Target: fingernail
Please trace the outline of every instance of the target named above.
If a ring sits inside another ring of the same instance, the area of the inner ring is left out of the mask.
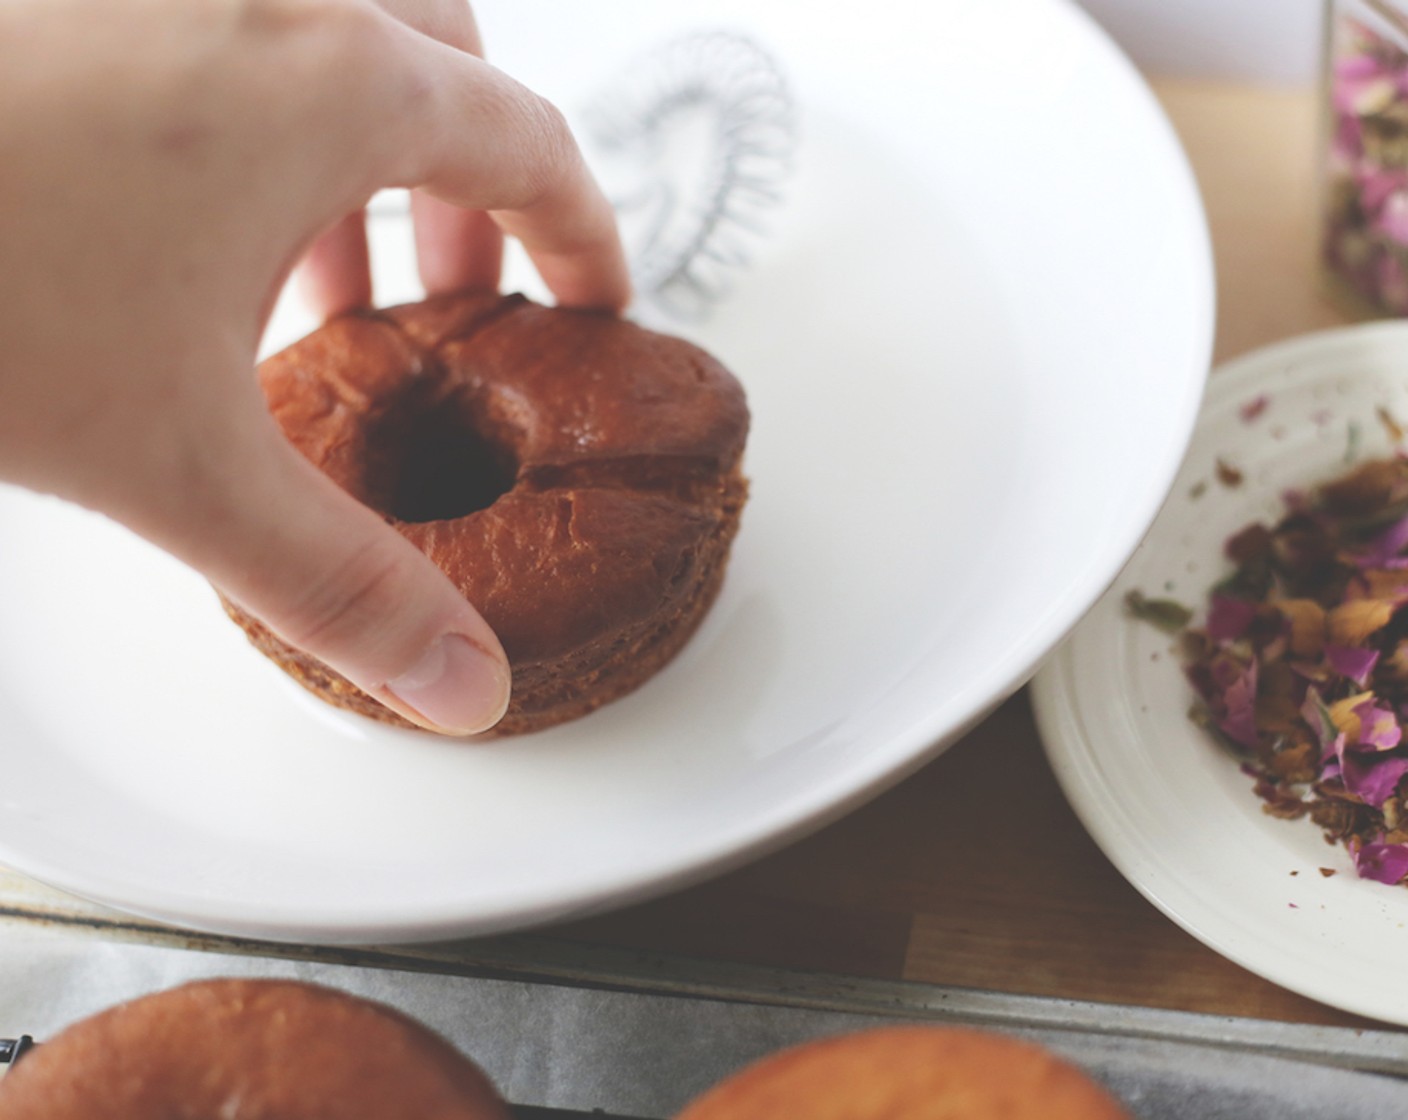
[[[499,721],[508,706],[510,680],[506,667],[473,642],[459,634],[447,634],[431,646],[412,669],[386,684],[385,689],[436,727],[452,734],[471,734],[487,730]]]

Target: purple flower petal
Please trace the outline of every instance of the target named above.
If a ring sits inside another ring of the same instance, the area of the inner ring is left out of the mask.
[[[1300,710],[1300,714],[1317,738],[1322,750],[1322,756],[1327,756],[1336,752],[1336,744],[1345,737],[1338,732],[1318,691],[1312,687],[1308,691]]]
[[[1394,82],[1384,73],[1368,73],[1363,75],[1345,76],[1335,82],[1333,93],[1333,103],[1337,111],[1357,115],[1366,115],[1384,107],[1394,100]]]
[[[1269,405],[1270,399],[1268,395],[1263,393],[1243,403],[1239,409],[1239,416],[1244,423],[1249,423],[1259,417]]]
[[[1336,122],[1331,138],[1330,151],[1332,162],[1343,168],[1353,164],[1359,160],[1363,152],[1363,127],[1359,119],[1352,115],[1341,115]]]
[[[1252,748],[1259,742],[1255,716],[1255,702],[1257,690],[1257,662],[1252,660],[1224,685],[1221,698],[1221,713],[1217,718],[1217,724],[1235,743]]]
[[[1399,245],[1408,244],[1408,195],[1400,190],[1389,195],[1373,224],[1379,233]]]
[[[1376,261],[1374,267],[1374,279],[1378,289],[1377,296],[1386,308],[1396,311],[1408,311],[1408,273],[1395,255],[1384,253]]]
[[[1370,699],[1354,707],[1354,714],[1360,719],[1360,733],[1357,740],[1357,745],[1369,746],[1380,752],[1389,750],[1399,745],[1402,738],[1402,730],[1392,709],[1377,705]]]
[[[1394,793],[1400,780],[1408,770],[1408,757],[1357,753],[1346,749],[1340,754],[1341,778],[1347,791],[1360,797],[1366,804],[1378,808]]]
[[[1365,550],[1350,558],[1360,569],[1383,568],[1390,568],[1401,565],[1399,554],[1408,544],[1408,515],[1405,515],[1369,542]]]
[[[1331,758],[1338,768],[1337,773],[1342,773],[1342,762],[1345,752],[1348,747],[1347,736],[1343,733],[1338,733],[1329,743],[1322,746],[1322,763],[1327,769],[1331,764]]]
[[[1255,617],[1257,608],[1254,603],[1224,595],[1214,594],[1211,599],[1206,626],[1207,635],[1217,642],[1235,641],[1245,633]]]
[[[1375,164],[1364,163],[1357,168],[1355,177],[1360,195],[1360,202],[1364,210],[1371,215],[1376,215],[1401,192],[1408,189],[1408,173],[1398,169],[1386,170]]]
[[[1335,674],[1325,664],[1297,661],[1289,663],[1291,671],[1300,682],[1307,685],[1327,685],[1331,683]]]
[[[1335,672],[1361,686],[1365,685],[1380,656],[1377,650],[1337,645],[1326,645],[1324,652],[1326,661]]]
[[[1384,66],[1376,56],[1366,53],[1355,53],[1345,55],[1335,60],[1333,70],[1336,79],[1362,79],[1375,77],[1384,72]]]
[[[1373,539],[1370,545],[1371,551],[1387,558],[1391,558],[1398,555],[1408,543],[1408,514],[1395,522]]]
[[[1399,883],[1408,873],[1408,845],[1396,844],[1370,843],[1351,850],[1357,872],[1360,877],[1391,885]]]

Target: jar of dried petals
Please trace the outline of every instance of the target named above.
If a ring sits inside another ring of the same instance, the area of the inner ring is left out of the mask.
[[[1323,264],[1333,291],[1350,299],[1360,311],[1381,315],[1408,315],[1408,0],[1328,0],[1325,25],[1324,98]]]

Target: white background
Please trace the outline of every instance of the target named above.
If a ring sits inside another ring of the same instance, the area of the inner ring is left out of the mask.
[[[1177,75],[1262,82],[1283,85],[1305,83],[1314,80],[1323,0],[1076,0],[1096,18],[1145,72],[1160,75]]]

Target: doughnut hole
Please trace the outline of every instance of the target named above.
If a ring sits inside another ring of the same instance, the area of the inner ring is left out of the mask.
[[[368,504],[396,520],[415,523],[457,519],[487,508],[514,486],[519,464],[512,432],[487,421],[464,395],[453,395],[434,402],[407,401],[388,414],[368,434]]]

